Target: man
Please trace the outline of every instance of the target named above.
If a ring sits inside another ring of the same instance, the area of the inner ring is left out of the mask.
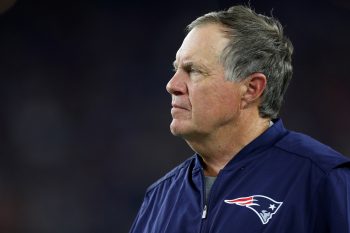
[[[176,55],[176,59],[174,63],[175,73],[165,88],[172,96],[172,121],[170,127],[172,134],[182,137],[197,154],[190,158],[148,188],[144,201],[131,229],[130,233],[193,233],[197,232],[230,233],[350,233],[350,163],[348,159],[328,147],[305,135],[286,130],[277,116],[287,87],[292,75],[291,55],[293,50],[291,42],[283,35],[282,27],[276,19],[257,14],[249,8],[241,6],[235,6],[225,11],[210,13],[198,18],[188,26],[188,33]]]

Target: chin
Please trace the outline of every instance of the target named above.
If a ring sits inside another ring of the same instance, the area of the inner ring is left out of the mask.
[[[182,123],[177,121],[178,120],[173,120],[171,124],[170,125],[170,129],[171,133],[175,136],[181,136],[185,135],[188,130],[186,130],[186,128]]]
[[[178,128],[171,125],[170,124],[170,129],[171,133],[175,136],[181,136],[182,134],[180,130]]]

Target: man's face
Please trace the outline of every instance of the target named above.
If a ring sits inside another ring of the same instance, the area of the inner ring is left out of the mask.
[[[170,126],[171,131],[174,135],[181,136],[189,140],[201,138],[208,136],[213,136],[222,129],[227,129],[234,127],[235,121],[239,116],[241,99],[241,84],[239,83],[225,80],[224,68],[219,59],[223,48],[227,45],[228,41],[220,30],[221,26],[214,24],[206,24],[194,28],[186,37],[176,55],[176,59],[174,65],[176,72],[166,86],[167,91],[172,95],[172,105],[171,114],[173,119]]]

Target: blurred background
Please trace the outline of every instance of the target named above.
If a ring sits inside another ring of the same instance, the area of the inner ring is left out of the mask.
[[[165,89],[165,85],[172,75],[172,63],[185,35],[184,27],[197,17],[210,11],[224,9],[234,4],[243,3],[248,1],[209,0],[145,1],[132,0],[128,1],[102,0],[88,1],[0,0],[0,159],[0,233],[92,233],[127,232],[141,204],[146,188],[157,179],[193,153],[181,139],[172,136],[169,131],[170,115],[170,98]],[[294,65],[294,76],[287,94],[281,117],[288,128],[306,133],[327,144],[346,155],[350,155],[350,79],[349,75],[350,59],[350,2],[346,0],[297,1],[250,0],[250,4],[258,13],[272,14],[281,21],[295,46]]]

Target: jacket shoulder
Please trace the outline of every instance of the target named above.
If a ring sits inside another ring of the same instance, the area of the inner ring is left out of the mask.
[[[291,131],[279,141],[275,146],[285,151],[300,157],[304,159],[308,159],[322,170],[327,173],[331,170],[335,168],[344,166],[346,167],[350,167],[350,159],[328,146],[311,137],[301,133]]]
[[[156,188],[156,187],[160,186],[165,183],[165,182],[174,178],[184,173],[190,165],[194,163],[195,157],[196,156],[192,156],[174,168],[147,188],[146,193],[146,194],[150,192]]]

